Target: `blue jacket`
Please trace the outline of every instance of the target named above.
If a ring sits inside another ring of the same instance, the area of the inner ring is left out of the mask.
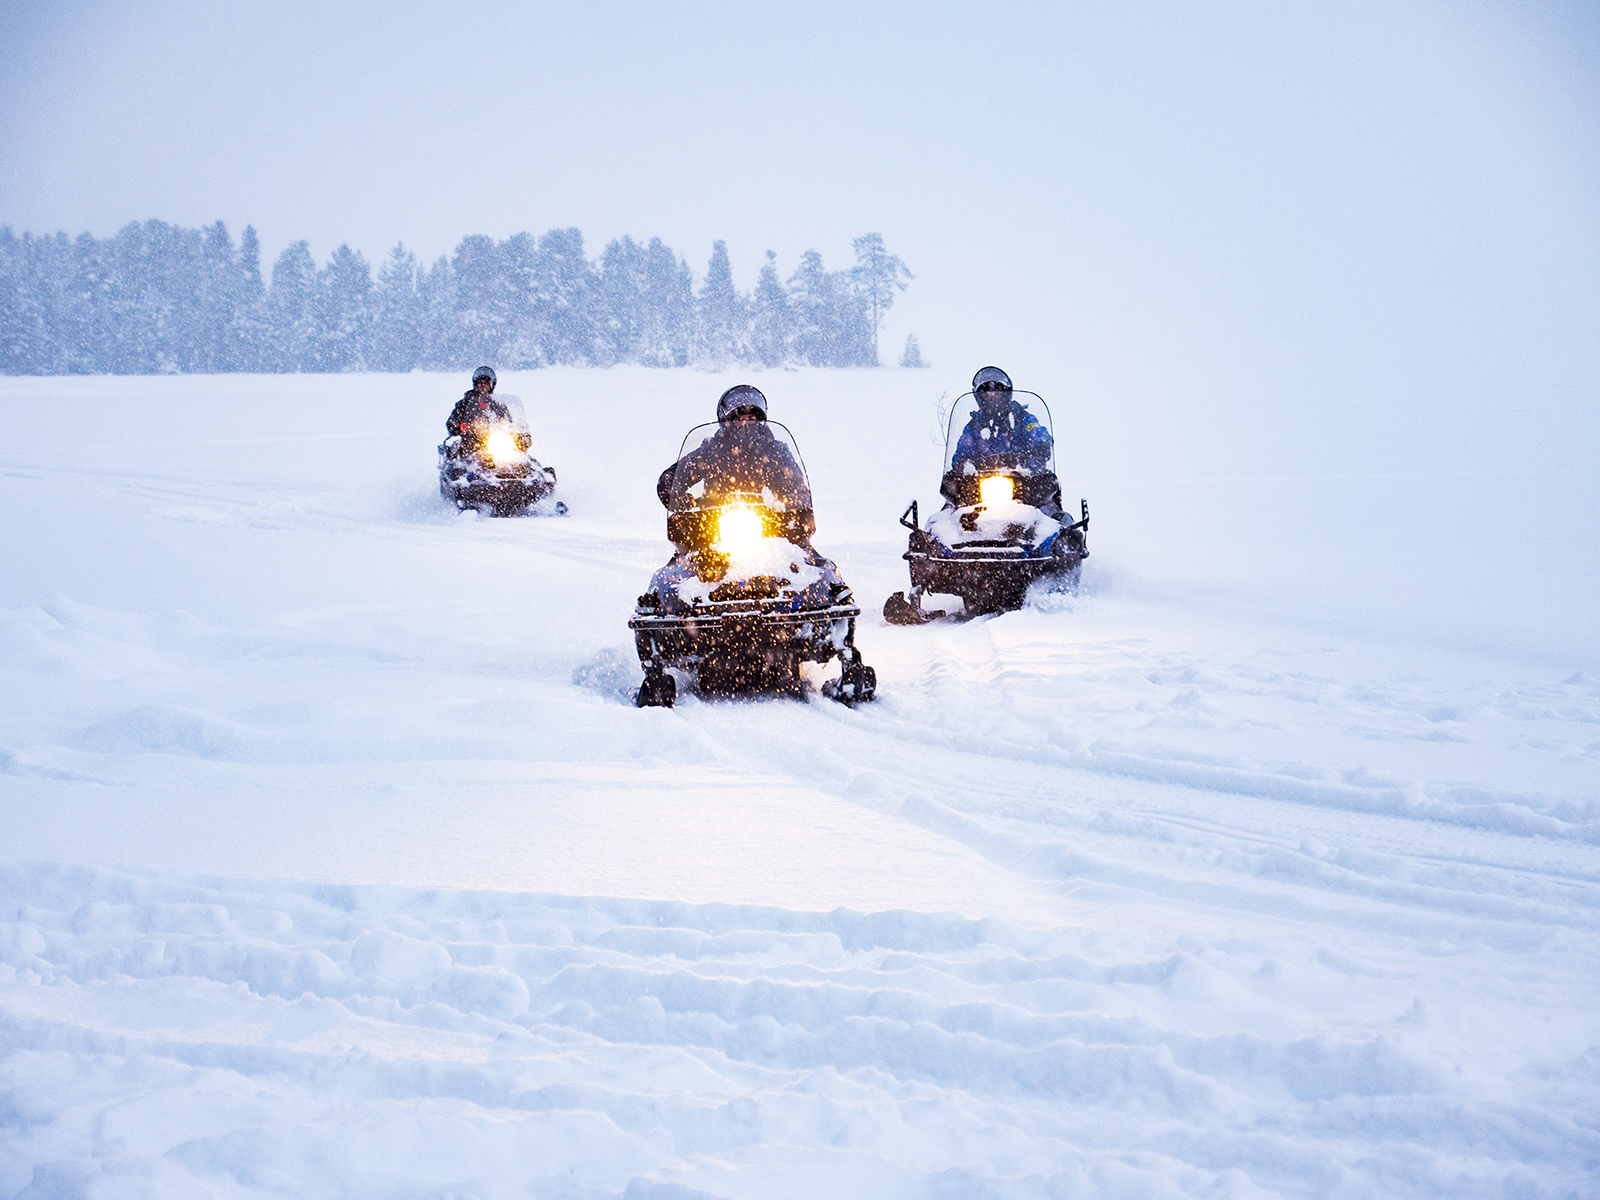
[[[1050,432],[1032,413],[1019,403],[1012,400],[1009,413],[994,422],[980,412],[975,410],[959,438],[951,466],[952,471],[961,472],[964,463],[970,461],[979,470],[989,465],[1019,466],[1035,472],[1048,471],[1053,444]]]

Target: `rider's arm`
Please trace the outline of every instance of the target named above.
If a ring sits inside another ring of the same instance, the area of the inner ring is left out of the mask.
[[[1048,467],[1053,447],[1053,439],[1050,432],[1042,422],[1032,420],[1028,429],[1028,452],[1030,459],[1036,462],[1041,469]]]

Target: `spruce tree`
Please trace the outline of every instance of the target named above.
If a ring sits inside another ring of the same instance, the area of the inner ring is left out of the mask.
[[[320,273],[316,296],[318,334],[317,369],[325,371],[351,371],[365,369],[370,352],[371,304],[372,281],[369,266],[362,255],[341,244]]]
[[[733,285],[730,261],[725,241],[719,240],[714,243],[706,278],[696,301],[696,357],[719,371],[737,360],[746,361],[750,358],[745,302]]]
[[[692,277],[686,262],[680,260],[657,238],[652,238],[645,251],[642,326],[637,361],[645,365],[664,367],[688,365],[693,330],[693,304]]]
[[[756,361],[769,368],[777,367],[787,363],[793,354],[794,318],[788,296],[777,274],[775,252],[768,250],[758,278],[753,304],[752,353]]]
[[[265,308],[265,291],[260,266],[260,249],[258,236],[252,225],[247,225],[241,237],[237,268],[234,278],[236,290],[233,305],[234,312],[232,338],[234,370],[252,372],[266,369],[264,359],[267,343],[267,320]]]
[[[597,276],[585,256],[581,231],[576,228],[551,229],[539,239],[536,276],[537,328],[545,362],[572,365],[588,365],[594,362],[596,334],[595,309],[598,295]]]
[[[451,271],[455,286],[455,331],[457,342],[451,354],[463,365],[504,362],[504,350],[512,340],[520,312],[516,300],[515,272],[508,269],[507,257],[493,239],[483,235],[470,235],[458,245],[451,261]]]
[[[418,272],[415,257],[398,242],[379,271],[374,293],[370,367],[379,371],[406,372],[417,366],[423,355],[423,306],[417,283]]]
[[[899,365],[903,368],[922,368],[927,365],[922,359],[918,342],[914,333],[908,333]]]
[[[209,373],[222,373],[237,370],[233,330],[238,291],[237,281],[238,263],[232,242],[224,223],[219,220],[203,230],[200,318],[203,332],[198,345],[197,369]]]
[[[419,272],[418,292],[423,319],[422,352],[420,365],[426,369],[437,370],[462,369],[466,356],[457,319],[456,289],[452,267],[447,257],[441,255],[425,273]]]
[[[645,282],[645,250],[628,235],[609,243],[602,254],[599,266],[596,305],[596,362],[602,365],[638,360],[643,325]]]
[[[787,282],[790,304],[794,317],[794,350],[797,361],[803,365],[824,365],[829,359],[831,297],[827,275],[820,253],[812,249],[803,253],[798,266]]]
[[[285,249],[273,267],[267,298],[267,338],[263,366],[267,371],[296,372],[316,370],[319,348],[317,344],[317,271],[306,241],[301,240]]]

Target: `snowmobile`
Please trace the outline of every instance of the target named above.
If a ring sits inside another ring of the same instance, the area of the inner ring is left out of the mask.
[[[549,496],[557,484],[556,471],[542,465],[529,454],[532,438],[520,399],[513,395],[500,395],[493,398],[508,409],[510,420],[477,421],[461,435],[450,436],[438,448],[439,489],[442,496],[462,510],[473,508],[483,513],[502,516],[524,514]],[[551,509],[557,515],[566,515],[567,506],[558,500]]]
[[[1076,590],[1082,561],[1088,554],[1089,505],[1082,499],[1077,521],[1062,509],[1049,410],[1043,399],[1033,392],[1007,390],[1002,411],[969,410],[965,422],[958,419],[975,393],[964,394],[952,409],[947,435],[941,491],[945,505],[919,526],[917,500],[912,501],[899,520],[910,531],[906,553],[912,590],[894,593],[883,606],[884,620],[896,624],[918,624],[947,615],[944,611],[924,611],[921,600],[926,593],[960,596],[967,616],[1022,608],[1029,586],[1043,578],[1062,590]]]
[[[690,672],[701,695],[772,693],[805,696],[800,664],[840,659],[841,675],[823,684],[822,694],[849,705],[873,700],[877,676],[854,645],[855,620],[861,612],[835,565],[810,546],[815,526],[809,482],[791,433],[779,423],[759,420],[697,426],[685,437],[677,463],[661,476],[657,492],[668,511],[667,534],[674,547],[673,558],[653,575],[629,622],[645,678],[635,697],[638,707],[674,705],[678,686],[668,667]]]

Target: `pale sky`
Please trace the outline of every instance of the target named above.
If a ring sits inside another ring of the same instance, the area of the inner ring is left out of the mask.
[[[1286,406],[1311,411],[1358,392],[1414,417],[1400,445],[1431,446],[1442,414],[1450,453],[1575,453],[1561,422],[1578,421],[1591,449],[1600,308],[1600,6],[1591,3],[869,4],[233,4],[157,1],[0,6],[0,222],[20,231],[111,234],[131,218],[258,228],[266,261],[301,237],[320,261],[345,240],[376,264],[399,239],[429,260],[468,235],[581,227],[592,258],[616,235],[660,236],[703,274],[714,238],[727,239],[738,283],[748,289],[769,247],[786,276],[811,246],[835,269],[849,265],[851,237],[879,231],[917,276],[883,331],[890,361],[910,329],[955,384],[985,361],[1081,395],[1154,388],[1259,424]]]

